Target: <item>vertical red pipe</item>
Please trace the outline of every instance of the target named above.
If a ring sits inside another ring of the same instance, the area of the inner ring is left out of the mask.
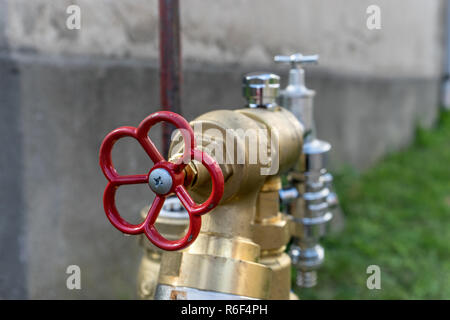
[[[181,114],[181,82],[182,78],[181,65],[180,21],[179,16],[179,0],[159,0],[159,21],[160,33],[159,37],[160,51],[160,99],[163,110],[171,111],[176,113]],[[164,122],[162,130],[163,155],[167,156],[170,143],[170,138],[173,128],[168,123]]]

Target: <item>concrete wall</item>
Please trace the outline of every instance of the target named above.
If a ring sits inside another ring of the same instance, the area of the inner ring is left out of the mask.
[[[407,2],[383,0],[372,1],[368,0],[282,0],[263,3],[252,0],[217,0],[213,2],[202,0],[184,0],[181,4],[181,19],[183,31],[183,56],[185,60],[218,65],[230,64],[270,66],[274,54],[295,52],[299,50],[321,53],[321,66],[328,70],[369,75],[396,76],[435,76],[441,73],[441,61],[442,1],[411,0]],[[158,59],[158,0],[60,0],[56,2],[49,0],[9,0],[7,35],[12,48],[34,50],[44,54],[75,54]],[[65,26],[67,5],[77,3],[82,10],[82,31],[69,31]],[[380,6],[382,17],[382,29],[377,31],[366,29],[366,8],[372,3]]]
[[[133,237],[124,237],[108,223],[104,215],[101,201],[105,180],[98,166],[98,152],[101,141],[107,132],[121,125],[136,125],[148,114],[159,109],[157,0],[72,0],[0,0],[0,140],[7,151],[0,154],[0,298],[133,298],[140,250]],[[317,90],[316,113],[319,136],[333,143],[333,167],[350,164],[365,169],[390,151],[407,145],[411,141],[417,122],[430,126],[436,117],[443,52],[443,1],[412,0],[408,1],[314,0],[264,2],[253,0],[218,1],[182,0],[184,85],[183,90],[183,111],[188,120],[216,107],[233,108],[241,106],[240,79],[244,72],[262,69],[274,71],[285,77],[288,68],[272,64],[272,55],[300,51],[321,54],[321,66],[308,69],[308,86]],[[121,173],[146,172],[149,162],[133,141],[121,141],[114,156]],[[119,210],[127,210],[127,218],[137,220],[139,210],[150,201],[148,188],[121,188],[118,195]],[[66,30],[66,7],[74,2],[82,9],[82,29],[77,31]],[[382,30],[369,31],[366,27],[366,8],[370,3],[381,6]],[[82,273],[82,290],[66,290],[66,270],[69,264],[80,265]],[[158,132],[152,132],[153,139],[159,141]]]

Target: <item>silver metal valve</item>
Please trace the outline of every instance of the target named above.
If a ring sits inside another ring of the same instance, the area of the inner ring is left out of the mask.
[[[289,63],[294,67],[294,66],[298,66],[310,64],[317,64],[319,59],[319,55],[318,54],[314,55],[309,55],[305,56],[300,53],[296,53],[291,55],[286,56],[282,55],[278,55],[274,57],[274,61],[276,62]]]
[[[274,57],[274,62],[284,63],[288,63],[292,66],[289,72],[289,78],[288,85],[280,94],[280,105],[290,110],[303,124],[305,128],[304,138],[306,142],[315,139],[315,125],[313,113],[313,99],[315,95],[315,91],[308,89],[305,84],[305,73],[302,67],[305,65],[318,64],[319,55],[310,55],[306,56],[298,53],[288,56],[283,56],[279,55]]]
[[[255,108],[259,107],[266,108],[271,108],[276,106],[276,98],[278,97],[280,84],[280,78],[277,74],[262,72],[255,72],[244,75],[243,80],[242,86],[243,90],[243,96],[247,99],[248,107]]]
[[[274,56],[274,62],[290,63],[289,80],[288,85],[280,94],[280,105],[290,110],[305,127],[303,153],[304,157],[302,169],[294,175],[291,182],[293,187],[286,189],[280,196],[289,209],[294,225],[294,237],[289,253],[293,264],[297,270],[297,287],[312,287],[316,285],[317,279],[317,271],[323,263],[325,255],[324,249],[320,244],[320,240],[326,233],[328,223],[332,218],[338,207],[338,200],[332,185],[332,176],[327,171],[327,159],[331,146],[328,142],[317,139],[316,134],[313,107],[313,102],[315,91],[308,89],[305,84],[305,73],[303,66],[318,63],[319,55],[306,56],[299,53],[287,56]],[[291,188],[298,190],[297,195]]]
[[[334,210],[339,208],[339,200],[337,195],[334,190],[333,180],[333,176],[329,173],[327,172],[321,176],[321,178],[324,184],[330,191],[330,193],[328,197],[327,196],[328,205],[331,210]]]
[[[326,234],[328,222],[332,219],[333,215],[328,200],[330,196],[330,191],[324,182],[323,175],[327,174],[326,165],[328,152],[331,150],[331,145],[324,141],[315,139],[304,144],[303,148],[304,158],[304,169],[299,180],[293,182],[299,192],[297,201],[291,202],[290,211],[295,227],[298,231],[294,237],[289,253],[293,264],[297,270],[297,286],[309,288],[315,286],[317,282],[317,271],[323,263],[325,255],[324,249],[320,244],[321,238]]]

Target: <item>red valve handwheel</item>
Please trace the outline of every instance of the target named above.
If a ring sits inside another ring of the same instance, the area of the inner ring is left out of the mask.
[[[222,197],[224,189],[224,181],[222,171],[213,158],[203,151],[196,149],[193,130],[185,119],[176,113],[165,111],[160,111],[150,115],[142,121],[138,127],[121,127],[114,130],[107,135],[103,141],[100,150],[100,165],[105,176],[109,181],[105,189],[103,201],[105,212],[109,220],[116,228],[125,233],[134,235],[144,233],[151,242],[158,247],[165,250],[176,250],[185,248],[195,240],[199,233],[201,226],[201,216],[216,207]],[[133,184],[143,184],[148,183],[151,189],[155,192],[156,196],[144,221],[136,225],[129,223],[120,216],[115,204],[115,193],[119,186]],[[148,174],[132,175],[119,175],[114,167],[111,156],[111,152],[115,142],[124,137],[131,137],[137,140],[144,149],[154,164]],[[154,224],[166,198],[170,193],[175,193],[189,214],[190,220],[189,228],[185,236],[181,239],[173,241],[165,239],[156,229]],[[152,126],[163,121],[169,122],[179,129],[184,139],[185,146],[183,155],[175,163],[169,162],[164,159],[148,136],[148,133]],[[208,199],[203,204],[196,204],[183,185],[184,179],[184,167],[193,159],[200,161],[206,167],[212,178],[212,190]]]

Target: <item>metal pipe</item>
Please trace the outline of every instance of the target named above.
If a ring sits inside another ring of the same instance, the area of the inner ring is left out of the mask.
[[[181,114],[181,84],[182,80],[181,51],[180,30],[179,7],[179,0],[159,0],[159,22],[160,32],[159,36],[160,54],[160,100],[163,110],[171,111],[176,113]],[[167,156],[170,144],[170,139],[173,127],[165,121],[162,125],[162,144],[163,156]]]
[[[444,109],[450,110],[450,1],[447,0],[444,5],[446,6],[445,25],[446,23],[445,34],[445,46],[446,46],[445,50],[444,73],[442,82],[441,93],[441,104]]]
[[[446,23],[445,37],[446,43],[446,54],[445,69],[445,73],[447,76],[450,75],[450,1],[448,0],[447,0],[445,4],[446,8],[446,19],[445,17]]]

